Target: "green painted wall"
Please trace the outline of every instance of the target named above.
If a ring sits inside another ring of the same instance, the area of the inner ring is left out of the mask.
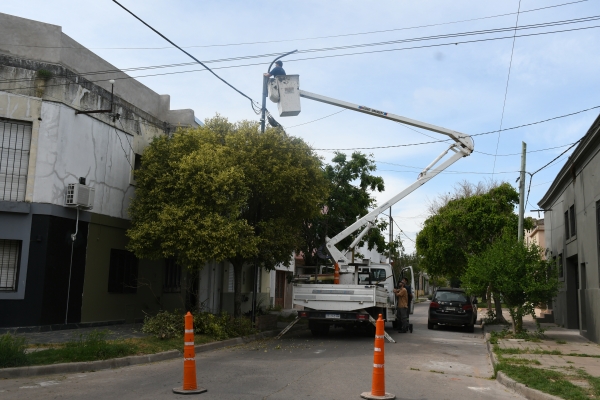
[[[108,286],[110,255],[111,249],[125,249],[128,240],[125,234],[129,225],[129,221],[93,214],[92,219],[89,225],[87,254],[81,315],[81,322],[89,322],[123,320],[130,323],[143,318],[145,313],[154,314],[161,309],[183,309],[185,293],[162,293],[162,288],[164,277],[164,260],[140,260],[138,271],[138,288],[136,294],[108,293]],[[183,280],[185,274],[182,274],[182,291],[185,286]]]

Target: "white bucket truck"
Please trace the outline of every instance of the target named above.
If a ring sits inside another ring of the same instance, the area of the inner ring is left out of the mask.
[[[468,156],[474,151],[473,139],[468,135],[448,129],[368,107],[331,98],[301,90],[298,75],[282,75],[269,80],[268,85],[269,98],[278,105],[279,116],[294,116],[300,114],[300,98],[305,98],[405,124],[445,135],[454,141],[451,145],[429,164],[419,175],[415,182],[332,238],[326,238],[325,247],[335,266],[323,267],[311,274],[298,275],[293,286],[293,305],[303,306],[303,310],[298,312],[298,317],[308,319],[312,334],[319,335],[327,333],[331,325],[344,326],[363,325],[370,328],[379,314],[383,314],[384,319],[397,326],[395,313],[396,299],[393,292],[394,286],[400,277],[394,277],[391,264],[364,260],[360,262],[351,262],[350,253],[374,224],[378,215],[392,206],[461,158]],[[336,246],[340,241],[360,230],[348,249],[339,250]],[[411,269],[412,287],[414,291],[414,276]]]

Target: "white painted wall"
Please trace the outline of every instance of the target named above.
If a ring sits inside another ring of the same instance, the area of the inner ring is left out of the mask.
[[[127,209],[135,188],[130,183],[134,156],[130,146],[134,137],[87,115],[76,115],[74,109],[58,103],[42,102],[41,119],[37,146],[39,150],[37,154],[32,202],[64,205],[64,197],[67,184],[78,182],[79,177],[85,177],[87,184],[95,188],[95,198],[93,212],[119,218],[128,218]]]

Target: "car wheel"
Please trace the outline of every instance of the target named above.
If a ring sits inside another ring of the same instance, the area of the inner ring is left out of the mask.
[[[470,324],[472,325],[467,325],[466,327],[466,331],[470,333],[474,333],[474,324]]]
[[[428,320],[427,327],[430,330],[434,329],[434,324]]]

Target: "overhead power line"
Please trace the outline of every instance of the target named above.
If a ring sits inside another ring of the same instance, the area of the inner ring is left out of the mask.
[[[115,3],[141,22],[146,26],[182,52],[201,65],[207,70],[224,83],[238,93],[250,101],[253,109],[255,105],[255,101],[251,98],[222,78],[209,68],[203,63],[186,51],[184,50],[157,30],[143,20],[128,9],[115,0],[112,1]]]
[[[430,36],[410,38],[389,41],[368,43],[334,47],[307,49],[297,51],[296,54],[303,54],[319,52],[328,52],[356,48],[370,47],[415,42],[436,40],[470,36],[485,35],[495,33],[514,31],[516,27],[499,28]],[[171,68],[194,65],[199,62],[191,62],[187,63],[180,63],[106,70],[92,71],[78,74],[84,76],[115,73],[140,71],[154,69]],[[600,20],[600,15],[581,18],[555,21],[529,25],[522,25],[516,29],[521,30],[535,29],[589,22]],[[478,41],[459,41],[455,42],[395,49],[390,49],[368,52],[338,54],[330,56],[313,57],[287,60],[288,62],[314,59],[321,58],[334,57],[392,51],[461,44],[476,42]],[[202,61],[201,64],[210,71],[204,64],[226,62],[273,57],[281,53],[266,53],[268,54],[248,55]],[[536,34],[524,35],[518,35],[515,37],[522,37],[535,35],[567,32],[566,31],[556,31],[540,32]],[[510,38],[514,39],[515,35],[507,37],[490,38],[479,40],[484,41],[497,40]],[[201,70],[195,70],[191,71],[179,71],[166,74],[169,74],[202,71]],[[248,64],[240,66],[256,65],[260,65],[261,63],[256,64]],[[154,75],[143,75],[136,77],[156,76]],[[582,29],[588,29],[588,27]]]
[[[447,46],[493,41],[513,38],[513,36],[506,36],[504,37],[490,38],[474,40],[435,44],[408,47],[392,49],[388,49],[349,53],[292,59],[286,62],[301,61],[359,55],[409,50]],[[259,62],[260,63],[242,64],[219,67],[199,69],[183,71],[178,71],[154,74],[119,77],[113,77],[104,79],[90,80],[91,83],[108,81],[112,79],[116,80],[131,79],[136,79],[148,77],[171,75],[195,72],[202,72],[208,70],[214,74],[212,70],[245,67],[270,64],[269,63]],[[567,32],[599,28],[600,25],[595,26],[556,31],[536,33],[521,35],[517,35],[516,38]],[[59,86],[63,86],[71,83],[62,83],[60,84],[46,85],[46,87]],[[7,88],[3,91],[19,90]],[[25,89],[32,89],[36,87],[32,86]],[[27,78],[22,81],[30,81]],[[86,74],[77,74],[81,76]]]
[[[516,35],[518,27],[519,16],[521,3],[521,0],[519,0],[514,32],[511,50],[510,62],[509,63],[508,74],[506,82],[501,116],[499,129],[498,134],[498,138],[495,152],[497,154],[501,136],[501,131],[503,124],[506,102],[507,98],[510,79],[513,58],[514,50],[516,39]],[[496,156],[494,156],[493,171],[495,171],[496,161]]]
[[[531,185],[533,178],[533,176],[542,170],[546,168],[556,161],[576,145],[582,141],[583,137],[577,141],[575,142],[568,148],[552,160],[543,166],[532,173],[529,173],[530,177],[530,180],[528,189],[527,194],[526,203],[528,203],[528,200],[530,192],[532,186]]]
[[[394,28],[381,30],[331,35],[299,38],[262,41],[245,42],[221,44],[196,45],[184,46],[180,48],[198,48],[221,47],[225,47],[249,45],[261,44],[278,43],[302,41],[356,36],[376,34],[409,30],[439,26],[497,18],[517,14],[513,12],[461,20],[430,24],[399,28]],[[88,49],[109,50],[161,50],[172,49],[172,47],[91,47]],[[526,13],[539,11],[553,8],[562,7],[589,1],[590,0],[580,0],[526,10],[520,12],[521,14]],[[16,46],[37,48],[35,47],[48,48],[70,48],[79,49],[78,47],[66,46],[47,46],[25,45],[13,45]]]
[[[315,149],[313,150],[330,151],[340,151],[363,150],[369,150],[389,148],[404,147],[409,147],[428,144],[444,142],[448,139],[434,141],[393,145],[383,146],[365,147],[343,148],[331,148]],[[503,131],[514,130],[520,128],[534,125],[579,114],[585,112],[595,109],[600,108],[600,106],[595,106],[586,109],[550,118],[530,123],[520,125],[508,128],[501,129]],[[483,132],[479,133],[470,135],[472,137],[491,134],[499,131],[496,130],[494,131]]]

